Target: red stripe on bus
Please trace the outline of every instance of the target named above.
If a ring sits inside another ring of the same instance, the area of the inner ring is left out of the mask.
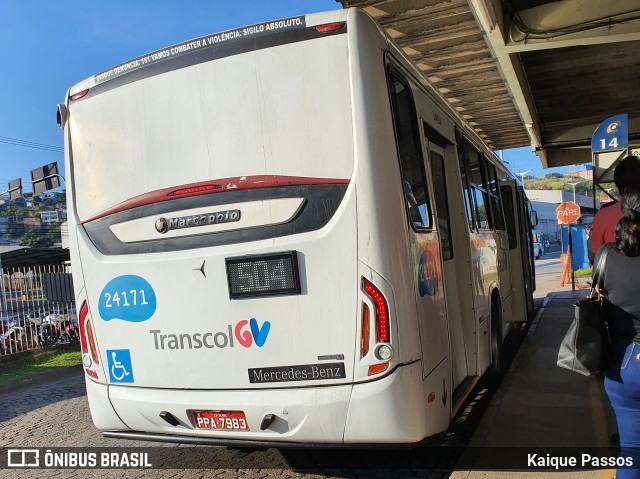
[[[343,184],[349,184],[349,179],[299,177],[289,176],[263,175],[226,178],[202,182],[161,189],[140,195],[118,204],[82,222],[82,224],[88,223],[113,214],[139,207],[186,197],[232,191],[278,187],[289,186]]]

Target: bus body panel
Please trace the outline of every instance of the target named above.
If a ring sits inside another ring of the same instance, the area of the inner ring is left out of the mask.
[[[348,32],[351,52],[350,57],[352,72],[352,98],[354,122],[354,139],[356,154],[356,174],[353,181],[357,184],[358,197],[367,201],[359,201],[358,210],[358,253],[359,261],[382,278],[389,286],[396,305],[394,320],[397,335],[394,342],[394,354],[399,362],[410,362],[421,358],[421,348],[419,335],[413,334],[417,327],[417,322],[413,275],[409,268],[409,258],[411,247],[401,186],[402,180],[399,169],[383,55],[388,43],[369,17],[358,9],[349,9],[349,19],[351,28]]]
[[[382,380],[361,384],[354,386],[345,431],[345,442],[361,442],[365,430],[368,443],[390,443],[390,438],[395,438],[392,442],[415,442],[446,430],[448,426],[451,398],[451,391],[447,388],[449,371],[448,363],[445,359],[424,380],[421,366],[417,362],[400,368],[391,376]]]
[[[124,258],[103,256],[86,241],[81,241],[80,255],[101,266],[84,279],[103,365],[113,365],[112,351],[127,351],[133,379],[127,385],[137,387],[164,387],[167,377],[171,377],[171,387],[181,389],[213,389],[283,387],[350,382],[353,378],[358,284],[355,255],[356,219],[354,193],[348,193],[333,221],[321,231],[250,243],[251,250],[245,243],[169,253],[131,254]],[[230,300],[225,265],[225,258],[290,250],[296,250],[301,273],[302,290],[300,295]],[[344,370],[333,376],[317,376],[312,368],[289,380],[280,374],[270,373],[271,368],[340,363]],[[124,300],[134,306],[143,300],[141,289],[151,304],[150,292],[155,295],[155,311],[148,319],[137,321],[117,316],[125,311]],[[111,383],[118,383],[117,375],[105,372]]]
[[[232,390],[194,390],[186,394],[182,391],[174,389],[154,389],[144,390],[144,394],[132,388],[110,385],[109,396],[117,414],[129,428],[135,431],[146,431],[154,433],[250,440],[341,443],[343,439],[346,416],[353,385],[345,385],[316,388],[290,388],[278,390],[254,391]],[[209,410],[244,411],[249,431],[227,431],[211,429],[198,429],[192,412]],[[159,417],[162,410],[170,413],[180,422],[174,427]],[[266,430],[260,430],[261,422],[266,414],[272,414],[276,417]]]
[[[441,388],[448,366],[443,362],[434,375],[430,391],[437,391],[437,398],[425,408],[420,366],[418,362],[398,368],[393,374],[379,380],[352,385],[278,390],[252,391],[233,390],[227,391],[191,391],[188,396],[180,391],[149,389],[143,397],[131,388],[110,385],[110,398],[115,410],[130,429],[155,433],[263,441],[281,441],[323,443],[411,443],[446,429],[448,422],[447,415],[442,413],[448,392]],[[221,410],[241,410],[245,413],[250,430],[241,432],[196,429],[192,411],[209,409],[213,403]],[[161,411],[168,411],[179,420],[179,426],[172,426],[159,417]],[[261,420],[268,414],[273,414],[276,418],[266,430],[260,430]],[[400,401],[407,407],[396,408]],[[416,416],[415,410],[423,412]]]
[[[87,397],[93,423],[99,429],[104,431],[113,430],[125,430],[129,429],[126,424],[122,422],[115,409],[110,399],[108,390],[109,386],[105,384],[101,384],[87,378],[86,383]]]

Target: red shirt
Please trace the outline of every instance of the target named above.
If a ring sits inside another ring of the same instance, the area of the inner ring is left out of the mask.
[[[603,208],[595,215],[591,235],[591,244],[593,253],[596,253],[603,244],[616,241],[615,230],[617,224],[623,217],[620,201],[614,204]]]

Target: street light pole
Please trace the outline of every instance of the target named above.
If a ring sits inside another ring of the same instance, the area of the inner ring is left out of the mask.
[[[567,183],[567,184],[572,186],[573,190],[573,198],[574,204],[576,201],[576,195],[575,186],[581,182],[576,182],[574,183]]]
[[[516,174],[520,176],[521,177],[521,181],[524,187],[524,176],[532,170],[528,170],[524,172],[517,172]]]

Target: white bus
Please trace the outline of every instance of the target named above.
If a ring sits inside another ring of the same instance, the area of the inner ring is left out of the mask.
[[[489,368],[499,371],[503,336],[513,322],[526,320],[532,309],[533,277],[528,210],[522,187],[368,15],[357,8],[276,21],[199,38],[127,62],[73,86],[57,115],[65,134],[70,239],[88,398],[94,424],[110,437],[213,444],[372,444],[413,443],[445,430],[477,380]]]

